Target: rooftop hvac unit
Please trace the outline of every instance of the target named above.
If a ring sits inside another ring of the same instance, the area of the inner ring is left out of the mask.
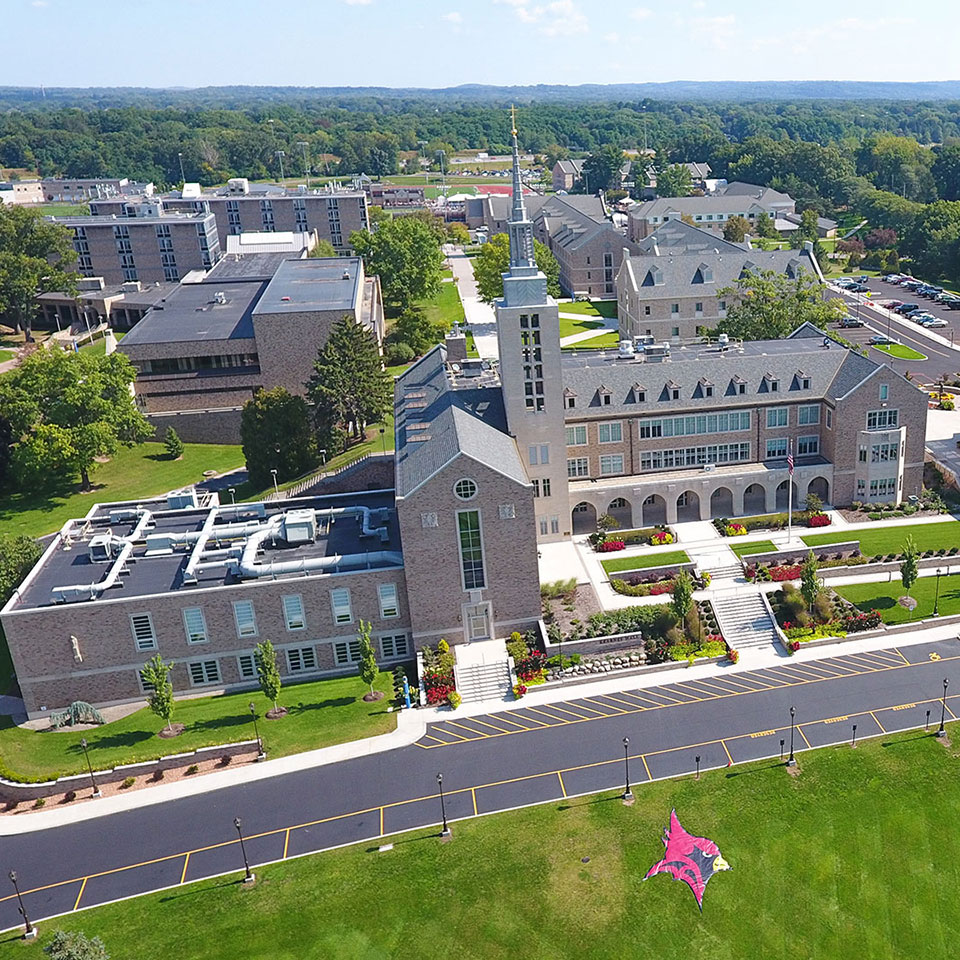
[[[171,510],[176,510],[193,509],[198,507],[198,501],[195,488],[191,487],[177,491],[173,491],[167,495],[167,508]]]
[[[99,562],[106,561],[111,559],[113,550],[112,545],[113,539],[110,534],[100,534],[91,538],[88,548],[89,558],[91,562]]]
[[[634,348],[632,342],[629,340],[619,340],[618,356],[622,358],[634,358]]]
[[[316,516],[313,510],[305,509],[288,511],[284,516],[282,537],[289,544],[294,544],[311,542],[316,538],[317,532]]]
[[[214,295],[213,302],[220,305],[225,305],[227,302],[226,294],[222,291],[217,291]]]

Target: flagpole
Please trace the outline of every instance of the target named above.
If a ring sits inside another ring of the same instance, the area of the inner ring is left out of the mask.
[[[793,483],[792,479],[794,470],[794,464],[792,448],[792,437],[788,442],[788,457],[787,461],[788,465],[788,538],[787,547],[789,548],[792,541],[792,520],[793,498],[792,494],[793,488]]]

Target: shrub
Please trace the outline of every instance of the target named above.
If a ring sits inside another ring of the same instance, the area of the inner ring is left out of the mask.
[[[186,775],[192,775],[198,773],[199,768],[197,764],[193,764],[188,766],[185,772]]]
[[[724,534],[728,537],[747,535],[747,529],[745,525],[736,522],[732,522],[725,527]]]
[[[541,585],[541,596],[551,599],[554,599],[566,596],[574,592],[577,584],[576,578],[569,578],[571,579],[551,582]]]
[[[518,662],[527,656],[529,652],[529,647],[520,632],[515,631],[510,635],[510,639],[505,644],[508,655],[513,658],[515,662]]]
[[[801,564],[782,564],[769,567],[768,571],[770,579],[775,582],[781,582],[800,579],[801,573]]]
[[[46,804],[46,798],[40,797],[35,800],[33,807],[37,809],[44,807]]]
[[[75,800],[77,796],[76,790],[68,790],[64,795],[64,802],[71,802]]]
[[[228,755],[222,755],[219,762],[221,766],[229,766],[232,760],[232,755],[226,754]]]
[[[447,701],[452,709],[456,709],[462,704],[462,696],[455,690],[450,690],[447,695]]]
[[[652,545],[657,545],[672,544],[674,541],[672,534],[666,531],[659,531],[651,536],[650,541]]]
[[[623,550],[625,547],[625,542],[622,540],[607,540],[599,544],[598,550],[602,553],[613,552]]]
[[[413,360],[416,355],[414,348],[407,343],[402,341],[387,343],[384,347],[384,358],[388,366],[394,366],[408,363]]]
[[[513,692],[516,699],[520,699],[525,695],[527,691],[527,687],[521,683],[516,683],[513,688]]]
[[[727,656],[729,661],[734,664],[738,663],[739,659],[739,651],[732,648],[728,650]]]
[[[129,776],[124,779],[120,785],[122,789],[128,789],[133,786],[136,782],[136,778],[132,776]]]
[[[808,527],[824,527],[831,524],[831,520],[828,515],[821,513],[811,515],[806,522]]]

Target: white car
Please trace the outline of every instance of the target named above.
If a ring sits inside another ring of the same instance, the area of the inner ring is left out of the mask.
[[[943,328],[949,326],[948,322],[940,318],[935,318],[932,320],[928,321],[923,324],[925,328]]]

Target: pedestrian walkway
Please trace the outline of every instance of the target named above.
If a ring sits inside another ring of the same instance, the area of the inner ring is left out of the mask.
[[[462,248],[447,243],[443,249],[457,284],[465,316],[465,322],[473,336],[478,355],[484,359],[496,360],[498,356],[498,345],[495,313],[492,306],[481,301],[473,272],[472,260],[464,255]]]
[[[778,638],[774,625],[766,606],[758,593],[751,595],[742,595],[728,596],[716,595],[712,597],[712,605],[724,637],[729,647],[741,651],[746,649],[766,647],[775,644]]]

